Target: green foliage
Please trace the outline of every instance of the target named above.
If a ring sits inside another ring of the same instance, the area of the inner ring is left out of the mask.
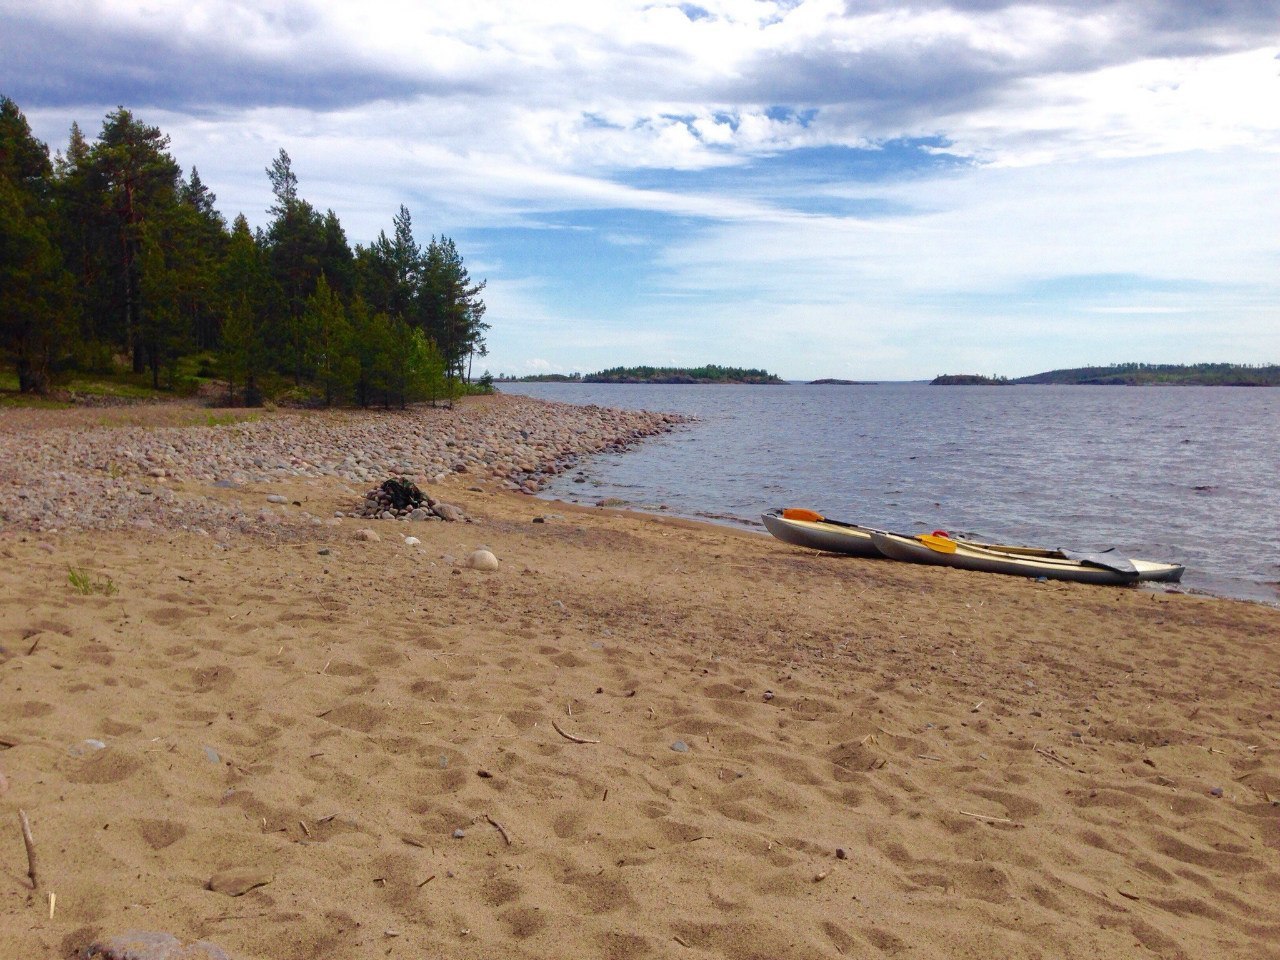
[[[0,96],[0,361],[16,374],[20,391],[46,393],[57,377],[80,392],[191,393],[215,376],[225,382],[228,402],[259,406],[271,396],[281,402],[403,405],[489,387],[467,384],[473,357],[485,357],[483,282],[472,282],[453,240],[435,237],[424,250],[415,240],[410,212],[403,205],[374,245],[351,249],[335,212],[320,214],[303,198],[290,156],[282,149],[266,170],[274,198],[267,227],[253,232],[242,215],[229,227],[195,168],[187,177],[169,151],[169,138],[122,107],[107,114],[97,139],[90,142],[73,123],[66,152],[52,162],[14,102]],[[98,385],[86,390],[85,374]]]
[[[706,365],[701,367],[683,368],[639,366],[633,367],[616,367],[587,375],[582,382],[597,383],[727,383],[780,384],[785,382],[775,375],[763,370]]]
[[[74,590],[83,595],[101,594],[107,596],[113,595],[118,592],[118,588],[109,576],[95,581],[87,572],[79,568],[69,567],[68,581]]]
[[[1006,377],[998,375],[990,376],[971,374],[961,375],[940,375],[931,381],[931,385],[1006,385],[1012,382]]]
[[[513,382],[551,382],[555,383],[570,382],[581,382],[583,378],[580,373],[575,372],[570,374],[541,374],[507,378],[499,377],[500,381],[504,379],[509,379]]]
[[[325,275],[321,274],[314,292],[308,300],[304,317],[309,332],[305,361],[314,374],[316,384],[323,393],[325,406],[331,406],[337,397],[346,395],[355,383],[358,362],[351,352],[352,331],[342,302],[330,287]]]
[[[395,402],[403,409],[408,402],[433,401],[443,396],[451,400],[456,398],[455,383],[446,380],[443,358],[433,342],[420,330],[399,319],[389,321],[388,334],[389,351],[386,364],[388,402]]]
[[[1013,383],[1028,384],[1135,385],[1275,386],[1280,386],[1280,365],[1246,365],[1223,363],[1207,363],[1187,365],[1131,363],[1057,370],[1016,379]]]
[[[64,267],[49,220],[53,173],[45,145],[33,137],[26,119],[11,99],[0,97],[0,296],[0,355],[16,368],[20,392],[45,394],[50,389],[56,368],[69,351],[70,335],[68,320],[72,305],[71,279]]]

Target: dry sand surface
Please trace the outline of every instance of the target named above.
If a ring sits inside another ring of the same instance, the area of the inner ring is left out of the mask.
[[[69,958],[99,939],[138,929],[214,943],[235,960],[397,958],[1280,957],[1280,611],[1265,606],[1144,590],[1043,583],[805,552],[744,531],[539,501],[461,475],[435,487],[477,520],[470,524],[345,520],[210,537],[180,530],[0,532],[0,958]],[[244,501],[278,493],[320,517],[354,507],[343,481],[318,476],[240,488]],[[27,812],[36,846],[38,890],[30,881],[17,810]],[[501,561],[487,573],[452,562],[486,545]],[[236,897],[207,887],[229,883],[265,882]],[[69,567],[89,574],[89,594],[72,589]],[[191,481],[178,496],[227,495]]]

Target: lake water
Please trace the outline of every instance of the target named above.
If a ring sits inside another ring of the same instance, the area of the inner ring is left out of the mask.
[[[587,504],[611,497],[635,508],[759,527],[759,513],[778,506],[807,506],[833,518],[908,532],[943,529],[998,541],[1078,548],[1115,546],[1130,555],[1187,564],[1183,587],[1227,596],[1277,602],[1280,591],[1280,388],[935,387],[915,382],[860,386],[750,386],[502,384],[502,391],[561,401],[693,414],[701,421],[627,453],[595,457],[556,479],[545,495]]]

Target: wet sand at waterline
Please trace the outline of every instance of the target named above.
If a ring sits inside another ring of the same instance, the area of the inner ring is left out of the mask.
[[[69,957],[93,941],[139,929],[210,941],[238,960],[332,957],[1280,957],[1280,611],[1261,605],[1153,591],[1047,583],[803,552],[756,534],[678,520],[553,504],[511,492],[471,472],[429,487],[477,522],[404,523],[332,517],[355,506],[347,479],[291,476],[226,490],[190,479],[173,495],[255,503],[284,494],[271,530],[0,531],[0,957]],[[17,810],[27,812],[38,856],[38,890],[32,891]],[[236,897],[207,887],[234,867],[253,888]],[[482,545],[500,560],[492,573],[461,565]],[[84,594],[69,583],[69,568],[86,574]],[[291,522],[305,511],[333,523]]]

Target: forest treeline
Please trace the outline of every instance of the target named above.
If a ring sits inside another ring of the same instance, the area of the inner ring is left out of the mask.
[[[1132,362],[1098,366],[1055,370],[1014,379],[998,375],[940,375],[931,381],[931,385],[1007,385],[1030,384],[1086,385],[1138,385],[1241,386],[1280,386],[1280,366],[1218,363],[1182,364],[1152,364]]]
[[[108,114],[92,143],[74,123],[65,154],[50,155],[15,102],[0,96],[0,359],[16,371],[20,391],[43,394],[71,373],[113,373],[123,366],[160,388],[183,389],[194,374],[222,378],[233,401],[255,406],[267,396],[313,403],[396,404],[456,395],[467,387],[473,358],[486,356],[483,281],[472,281],[454,241],[441,235],[422,247],[416,242],[409,211],[403,206],[372,244],[351,246],[333,209],[321,213],[302,197],[290,157],[283,148],[265,171],[274,197],[268,226],[252,230],[242,213],[229,226],[194,165],[187,176],[170,153],[169,138],[122,107]]]
[[[1136,385],[1276,386],[1280,386],[1280,366],[1220,363],[1180,364],[1154,364],[1132,362],[1098,366],[1055,370],[1016,379],[1013,383],[1026,384]]]

